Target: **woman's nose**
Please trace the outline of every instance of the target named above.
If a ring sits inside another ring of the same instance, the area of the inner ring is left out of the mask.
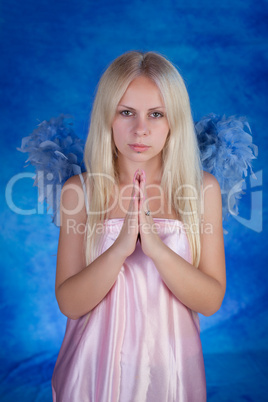
[[[147,135],[149,132],[148,125],[146,119],[146,117],[141,116],[137,116],[135,120],[135,134],[140,136],[145,135]]]

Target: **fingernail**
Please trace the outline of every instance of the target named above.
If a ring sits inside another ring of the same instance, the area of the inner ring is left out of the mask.
[[[146,179],[146,175],[144,170],[142,169],[141,171],[144,177],[144,182]]]
[[[139,170],[138,168],[134,174],[133,180],[133,184],[135,184],[135,182],[138,172],[139,174]]]

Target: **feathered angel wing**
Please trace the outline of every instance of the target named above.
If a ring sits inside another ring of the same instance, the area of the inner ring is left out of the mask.
[[[255,176],[252,170],[252,160],[256,158],[258,153],[258,147],[253,144],[250,126],[244,117],[233,117],[220,116],[213,114],[209,114],[196,123],[195,127],[199,146],[202,165],[204,170],[214,175],[220,184],[222,196],[222,212],[223,218],[225,221],[230,214],[238,215],[238,202],[243,193],[242,188],[244,179],[247,175],[249,169],[254,178]]]
[[[252,142],[251,130],[247,121],[240,117],[221,117],[213,114],[204,117],[195,124],[196,133],[198,141],[203,169],[214,175],[217,179],[221,187],[223,206],[223,220],[231,213],[238,214],[238,201],[241,197],[243,181],[247,174],[249,168],[252,173],[252,161],[257,155],[257,147]],[[29,156],[26,162],[31,163],[36,169],[36,178],[34,183],[38,188],[40,202],[46,202],[53,212],[53,221],[58,227],[60,223],[59,210],[61,189],[66,180],[73,175],[78,174],[84,171],[83,158],[84,142],[76,136],[73,130],[66,121],[67,116],[61,115],[59,117],[44,121],[34,130],[30,136],[23,138],[21,146],[18,150],[22,152],[28,152]]]
[[[39,202],[47,202],[48,208],[52,208],[53,221],[58,227],[60,223],[59,209],[60,203],[60,194],[63,185],[68,178],[85,170],[83,163],[84,142],[76,136],[70,124],[66,122],[69,116],[60,115],[59,117],[50,119],[49,121],[43,121],[29,136],[22,139],[21,148],[16,148],[22,152],[27,152],[29,155],[27,161],[35,167],[36,171],[36,175],[34,185],[38,187]]]

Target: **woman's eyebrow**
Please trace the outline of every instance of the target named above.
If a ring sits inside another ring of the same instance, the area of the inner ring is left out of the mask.
[[[123,107],[130,110],[136,110],[136,109],[126,105],[119,104],[118,107]],[[147,109],[149,110],[149,111],[157,109],[165,109],[165,107],[163,106],[157,106],[155,107]]]
[[[118,107],[123,107],[130,110],[135,110],[135,109],[129,106],[120,104],[119,103]]]
[[[147,110],[163,109],[167,109],[163,106],[156,106],[158,107],[154,107]]]

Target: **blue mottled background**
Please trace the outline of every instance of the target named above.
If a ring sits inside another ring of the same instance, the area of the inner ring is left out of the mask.
[[[65,328],[65,318],[59,311],[54,294],[54,285],[58,232],[48,213],[27,215],[15,213],[5,200],[5,189],[15,175],[24,172],[35,172],[31,166],[24,168],[26,156],[15,149],[21,145],[21,138],[27,135],[42,121],[63,113],[72,115],[76,133],[82,138],[86,139],[90,111],[97,82],[106,67],[115,57],[128,50],[152,50],[160,52],[176,64],[186,81],[195,120],[210,112],[229,115],[246,115],[250,123],[255,144],[259,146],[259,155],[253,166],[258,180],[247,180],[244,195],[240,203],[240,215],[238,219],[231,217],[224,227],[229,232],[225,236],[228,288],[221,310],[211,317],[201,317],[202,340],[205,359],[208,391],[208,401],[266,401],[268,389],[267,300],[267,207],[265,191],[267,180],[267,131],[268,3],[264,0],[188,1],[162,0],[148,1],[134,0],[130,2],[121,1],[63,0],[0,0],[0,69],[1,91],[0,101],[1,121],[1,210],[1,271],[0,401],[51,401],[50,380]],[[15,183],[12,194],[13,205],[25,211],[38,206],[38,195],[31,178],[24,178]]]

